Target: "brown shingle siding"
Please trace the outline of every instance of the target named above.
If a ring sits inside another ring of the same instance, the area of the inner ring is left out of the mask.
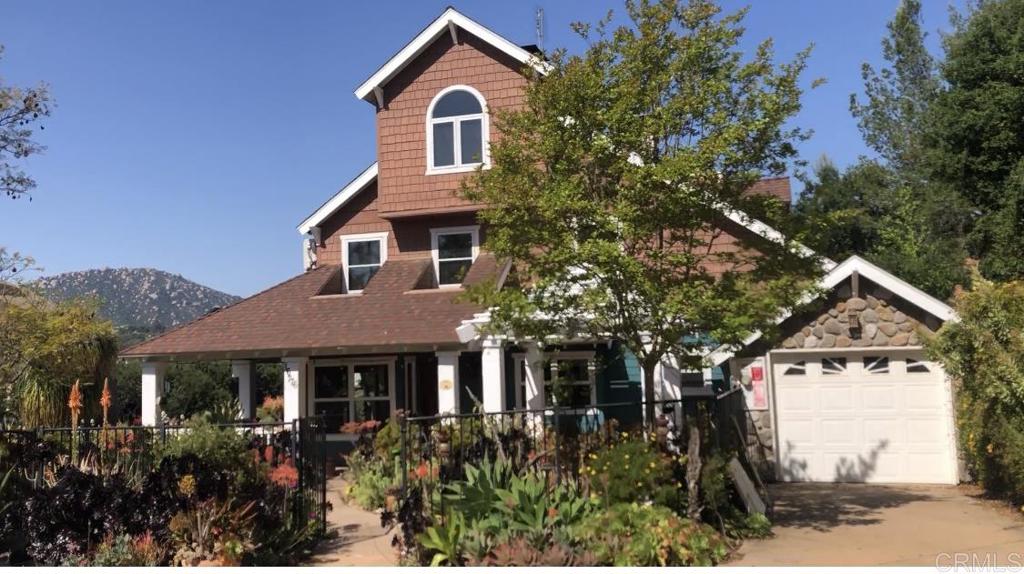
[[[440,90],[455,84],[469,85],[481,92],[487,102],[489,111],[520,105],[523,101],[526,78],[519,72],[520,64],[471,35],[462,31],[459,35],[460,44],[454,46],[449,35],[444,35],[384,87],[386,106],[377,113],[379,175],[380,189],[379,208],[381,212],[402,212],[443,207],[457,207],[471,204],[455,195],[463,174],[427,175],[426,114],[429,104]],[[493,142],[497,135],[492,118],[490,125],[490,137]]]

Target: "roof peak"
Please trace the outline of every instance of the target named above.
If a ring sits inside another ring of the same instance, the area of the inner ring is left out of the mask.
[[[512,42],[463,14],[449,4],[442,13],[385,63],[373,75],[355,89],[355,96],[366,101],[380,103],[385,85],[435,41],[445,33],[449,34],[457,42],[458,31],[463,30],[480,39],[523,64],[528,64],[541,73],[545,73],[550,67],[532,52]]]

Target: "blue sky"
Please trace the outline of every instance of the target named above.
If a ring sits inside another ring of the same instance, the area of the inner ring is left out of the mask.
[[[373,107],[353,97],[353,89],[443,10],[448,1],[369,2],[232,0],[163,2],[50,0],[5,0],[0,26],[0,41],[6,48],[0,71],[5,82],[21,85],[47,81],[58,105],[38,139],[49,149],[26,165],[39,184],[32,201],[0,199],[0,245],[32,255],[47,274],[100,267],[156,267],[233,294],[248,295],[301,272],[300,240],[295,225],[374,159]],[[805,79],[826,78],[827,84],[807,93],[797,125],[815,130],[815,137],[801,147],[802,157],[812,162],[824,153],[844,165],[866,152],[848,109],[849,93],[860,90],[860,63],[880,61],[880,38],[898,0],[755,0],[747,2],[724,1],[729,10],[750,4],[745,48],[772,36],[780,61],[812,43],[816,44]],[[455,7],[516,43],[535,43],[534,11],[545,8],[545,46],[580,50],[581,44],[568,28],[572,20],[595,21],[622,2],[605,0],[505,2],[465,0]],[[932,48],[938,50],[938,30],[947,27],[947,0],[926,0],[924,17]]]

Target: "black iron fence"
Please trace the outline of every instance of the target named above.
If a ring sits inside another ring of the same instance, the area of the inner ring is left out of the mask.
[[[155,468],[160,456],[160,449],[175,437],[188,433],[193,429],[186,424],[170,424],[159,426],[90,426],[27,429],[0,429],[0,448],[3,456],[17,462],[16,469],[35,487],[41,486],[56,469],[71,464],[101,475],[119,475],[140,480]],[[297,477],[287,491],[293,503],[289,505],[298,525],[316,519],[321,535],[326,531],[326,493],[327,465],[325,449],[326,430],[323,420],[317,416],[285,422],[257,423],[244,422],[217,424],[213,426],[232,429],[246,438],[249,448],[266,463],[275,466],[286,464],[294,465]]]
[[[442,484],[462,478],[466,464],[477,464],[485,459],[500,456],[517,468],[531,467],[553,474],[557,480],[577,480],[586,456],[625,434],[645,433],[671,451],[685,452],[690,429],[696,428],[701,434],[705,448],[734,450],[742,446],[745,435],[737,433],[737,425],[745,424],[745,405],[742,393],[738,388],[717,396],[710,394],[655,402],[654,417],[646,416],[646,403],[607,403],[578,408],[553,407],[534,410],[511,410],[485,413],[447,414],[403,418],[401,422],[402,486],[404,491],[410,477],[431,477]]]

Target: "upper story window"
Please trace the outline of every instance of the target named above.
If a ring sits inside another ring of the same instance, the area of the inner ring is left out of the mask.
[[[348,293],[357,293],[362,291],[386,260],[387,254],[387,232],[342,236],[342,260]]]
[[[487,150],[488,136],[488,119],[485,110],[485,100],[479,92],[468,86],[453,86],[440,91],[427,109],[427,135],[428,173],[446,173],[472,170],[478,166],[488,164]]]
[[[470,267],[475,260],[479,250],[479,227],[475,226],[465,227],[432,229],[432,252],[438,285],[442,287],[460,285]]]

